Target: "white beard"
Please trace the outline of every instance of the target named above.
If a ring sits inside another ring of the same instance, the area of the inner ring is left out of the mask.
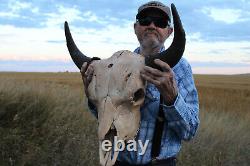
[[[156,31],[151,31],[149,30],[145,32],[144,33],[140,41],[140,44],[142,48],[144,51],[145,52],[151,53],[160,48],[161,48],[162,44],[162,41],[161,43],[159,35]]]

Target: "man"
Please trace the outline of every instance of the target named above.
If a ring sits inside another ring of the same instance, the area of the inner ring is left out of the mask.
[[[148,82],[146,89],[145,101],[140,110],[141,112],[141,120],[140,129],[135,139],[140,140],[144,143],[149,139],[149,143],[145,153],[141,156],[138,151],[129,152],[125,150],[119,153],[118,159],[116,163],[117,166],[142,165],[160,165],[169,166],[175,165],[176,160],[175,159],[181,148],[181,140],[190,140],[195,135],[199,122],[198,114],[199,110],[197,91],[194,82],[190,65],[183,57],[178,63],[178,64],[171,69],[168,64],[158,59],[154,62],[164,70],[162,71],[146,66],[140,75]],[[151,1],[139,7],[134,26],[134,30],[140,44],[140,46],[134,51],[144,56],[149,56],[153,54],[158,53],[164,50],[164,43],[173,31],[173,29],[170,25],[171,12],[169,8],[160,2],[156,1]],[[159,152],[156,157],[152,153],[152,147],[156,146],[154,139],[156,122],[156,118],[159,111],[160,95],[161,94],[163,101],[162,107],[164,123],[160,139],[156,141],[160,142],[159,148]],[[93,69],[90,64],[87,70],[87,63],[84,63],[81,70],[82,75],[85,86],[85,92],[92,77]],[[94,106],[89,102],[90,109],[96,114]]]

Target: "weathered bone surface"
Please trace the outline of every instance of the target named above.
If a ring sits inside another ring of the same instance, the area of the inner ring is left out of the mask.
[[[117,135],[118,139],[127,140],[134,139],[138,130],[140,121],[140,105],[143,103],[145,94],[145,83],[140,77],[140,72],[145,65],[145,61],[143,56],[134,53],[129,51],[120,51],[115,53],[114,53],[112,57],[99,61],[93,61],[92,65],[94,69],[93,77],[88,87],[89,99],[97,106],[98,114],[98,121],[99,123],[98,134],[100,145],[100,161],[102,165],[112,165],[115,163],[118,152],[114,152],[113,158],[111,160],[111,152],[104,152],[101,148],[101,144],[103,140],[108,139],[112,140],[114,135]]]
[[[155,65],[153,61],[158,58],[169,64],[170,67],[175,66],[181,58],[185,48],[185,32],[183,28],[177,11],[174,5],[172,3],[171,6],[174,24],[174,38],[170,47],[161,53],[146,57],[127,51],[121,51],[117,52],[111,57],[107,59],[101,60],[98,57],[90,58],[81,53],[75,44],[71,35],[67,22],[65,22],[65,34],[67,42],[67,46],[71,56],[76,66],[80,69],[83,63],[86,62],[94,66],[94,74],[88,88],[89,98],[97,108],[98,112],[98,120],[99,124],[98,127],[99,147],[100,161],[101,165],[108,166],[113,166],[118,156],[118,152],[112,150],[107,152],[103,151],[101,145],[104,140],[111,140],[113,143],[114,136],[118,136],[118,139],[126,140],[133,139],[136,135],[140,121],[140,114],[139,109],[144,100],[145,90],[145,83],[140,76],[140,72],[145,65],[162,70],[159,66]]]

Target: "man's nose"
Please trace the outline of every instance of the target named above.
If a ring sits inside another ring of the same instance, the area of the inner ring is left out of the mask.
[[[151,21],[151,23],[147,26],[151,28],[156,28],[156,27],[153,21]]]

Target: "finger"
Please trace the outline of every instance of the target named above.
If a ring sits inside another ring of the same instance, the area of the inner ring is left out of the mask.
[[[158,76],[151,73],[145,70],[144,70],[140,72],[142,73],[140,74],[143,74],[151,78],[151,79],[155,79],[154,80],[158,78],[156,77],[160,77],[162,76]]]
[[[160,70],[147,66],[145,66],[144,69],[144,71],[151,74],[155,76],[158,76],[159,77],[163,75],[163,74]]]
[[[82,78],[84,82],[85,84],[87,79],[89,67],[87,63],[88,62],[84,62],[82,67],[81,70],[81,71]]]
[[[168,74],[164,73],[166,74],[162,73],[162,75],[156,75],[151,73],[144,70],[140,72],[142,73],[141,74],[147,75],[145,76],[152,78],[150,79],[157,80],[161,85],[162,81],[163,83],[165,79],[166,81],[166,77],[168,77]]]
[[[89,84],[91,82],[93,75],[94,74],[89,74],[87,77],[87,83]]]
[[[91,82],[93,76],[94,70],[92,65],[90,64],[88,67],[87,62],[84,62],[81,68],[81,72],[83,81],[86,86]]]
[[[149,73],[141,73],[143,74],[149,78],[151,78],[151,80],[155,80],[156,81],[158,86],[160,86],[165,82],[167,81],[168,77],[166,74],[162,76],[156,76]]]
[[[81,68],[81,73],[84,74],[87,68],[87,62],[84,62]]]
[[[165,62],[159,59],[155,59],[154,62],[156,64],[161,67],[164,72],[168,72],[172,70],[171,69],[169,65]]]
[[[92,65],[90,64],[87,69],[85,73],[86,76],[91,75],[93,75],[94,69]]]
[[[87,67],[87,62],[84,62],[81,68],[81,71],[80,72],[82,76],[82,79],[85,85],[86,79],[86,75],[85,74]]]
[[[146,80],[147,81],[148,81],[153,84],[157,86],[161,85],[160,84],[160,82],[158,80],[151,77],[142,73],[141,74],[142,78]]]

